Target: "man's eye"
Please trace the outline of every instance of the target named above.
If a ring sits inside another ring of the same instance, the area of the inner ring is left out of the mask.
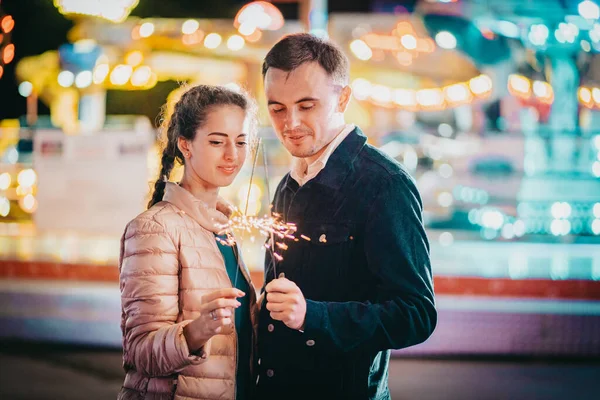
[[[219,145],[224,143],[220,141],[219,141],[210,141],[209,143],[213,145]]]
[[[240,146],[244,146],[247,145],[247,142],[244,141],[236,143]]]

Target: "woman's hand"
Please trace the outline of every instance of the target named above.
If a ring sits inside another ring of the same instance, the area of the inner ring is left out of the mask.
[[[183,333],[191,353],[194,352],[200,348],[211,338],[232,325],[234,316],[234,311],[242,304],[235,299],[246,294],[240,290],[235,288],[223,288],[210,293],[202,297],[202,305],[200,309],[201,315],[183,328]]]

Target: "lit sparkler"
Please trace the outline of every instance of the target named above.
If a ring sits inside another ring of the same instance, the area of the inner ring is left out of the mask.
[[[281,250],[287,250],[288,245],[281,241],[274,242],[276,238],[283,240],[287,239],[294,240],[297,228],[294,223],[286,223],[282,221],[280,214],[274,213],[270,216],[258,217],[245,215],[239,209],[235,208],[231,217],[230,216],[229,224],[223,227],[227,232],[227,239],[218,239],[220,243],[231,246],[235,244],[234,236],[230,232],[239,232],[241,233],[258,231],[262,236],[274,238],[264,245],[267,250],[273,251],[273,256],[280,262],[282,258],[281,255],[275,252],[276,249],[270,243],[275,242],[275,247]]]
[[[275,278],[277,278],[276,263],[283,260],[283,256],[279,252],[289,249],[284,240],[290,240],[299,241],[294,235],[297,229],[295,223],[286,223],[282,221],[280,215],[271,211],[270,216],[258,217],[247,215],[248,204],[250,195],[250,191],[257,161],[259,151],[262,146],[263,156],[263,163],[267,188],[268,198],[270,198],[266,151],[261,139],[259,137],[256,144],[257,145],[253,146],[254,154],[252,168],[250,178],[249,189],[244,212],[235,207],[227,225],[222,226],[223,230],[226,234],[225,239],[217,238],[218,242],[224,245],[235,246],[236,243],[232,232],[249,233],[257,231],[262,235],[269,238],[264,247],[271,255],[273,262],[273,271]],[[302,234],[303,239],[310,241],[311,240]],[[237,284],[237,272],[233,285]]]

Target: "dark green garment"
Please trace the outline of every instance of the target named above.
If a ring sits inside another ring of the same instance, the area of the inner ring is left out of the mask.
[[[236,400],[246,400],[250,398],[249,394],[251,386],[250,367],[250,363],[252,339],[252,328],[250,318],[249,295],[249,285],[241,271],[239,270],[237,256],[236,258],[237,251],[234,247],[222,244],[217,240],[217,244],[223,256],[227,272],[233,286],[247,294],[243,297],[237,299],[242,305],[235,310],[235,325],[238,338],[236,384],[237,388],[236,395]],[[222,239],[227,239],[223,236],[218,236]]]

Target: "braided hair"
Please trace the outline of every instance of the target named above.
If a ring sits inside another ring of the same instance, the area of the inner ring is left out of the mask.
[[[254,105],[251,99],[245,94],[221,86],[203,85],[196,85],[187,90],[176,103],[172,114],[166,123],[166,138],[161,159],[161,169],[157,180],[154,185],[153,194],[148,204],[148,208],[161,201],[164,195],[166,184],[177,160],[181,165],[185,165],[185,159],[178,147],[178,138],[182,137],[190,141],[194,140],[197,130],[203,126],[212,107],[230,105],[238,106],[248,113],[254,112]]]

